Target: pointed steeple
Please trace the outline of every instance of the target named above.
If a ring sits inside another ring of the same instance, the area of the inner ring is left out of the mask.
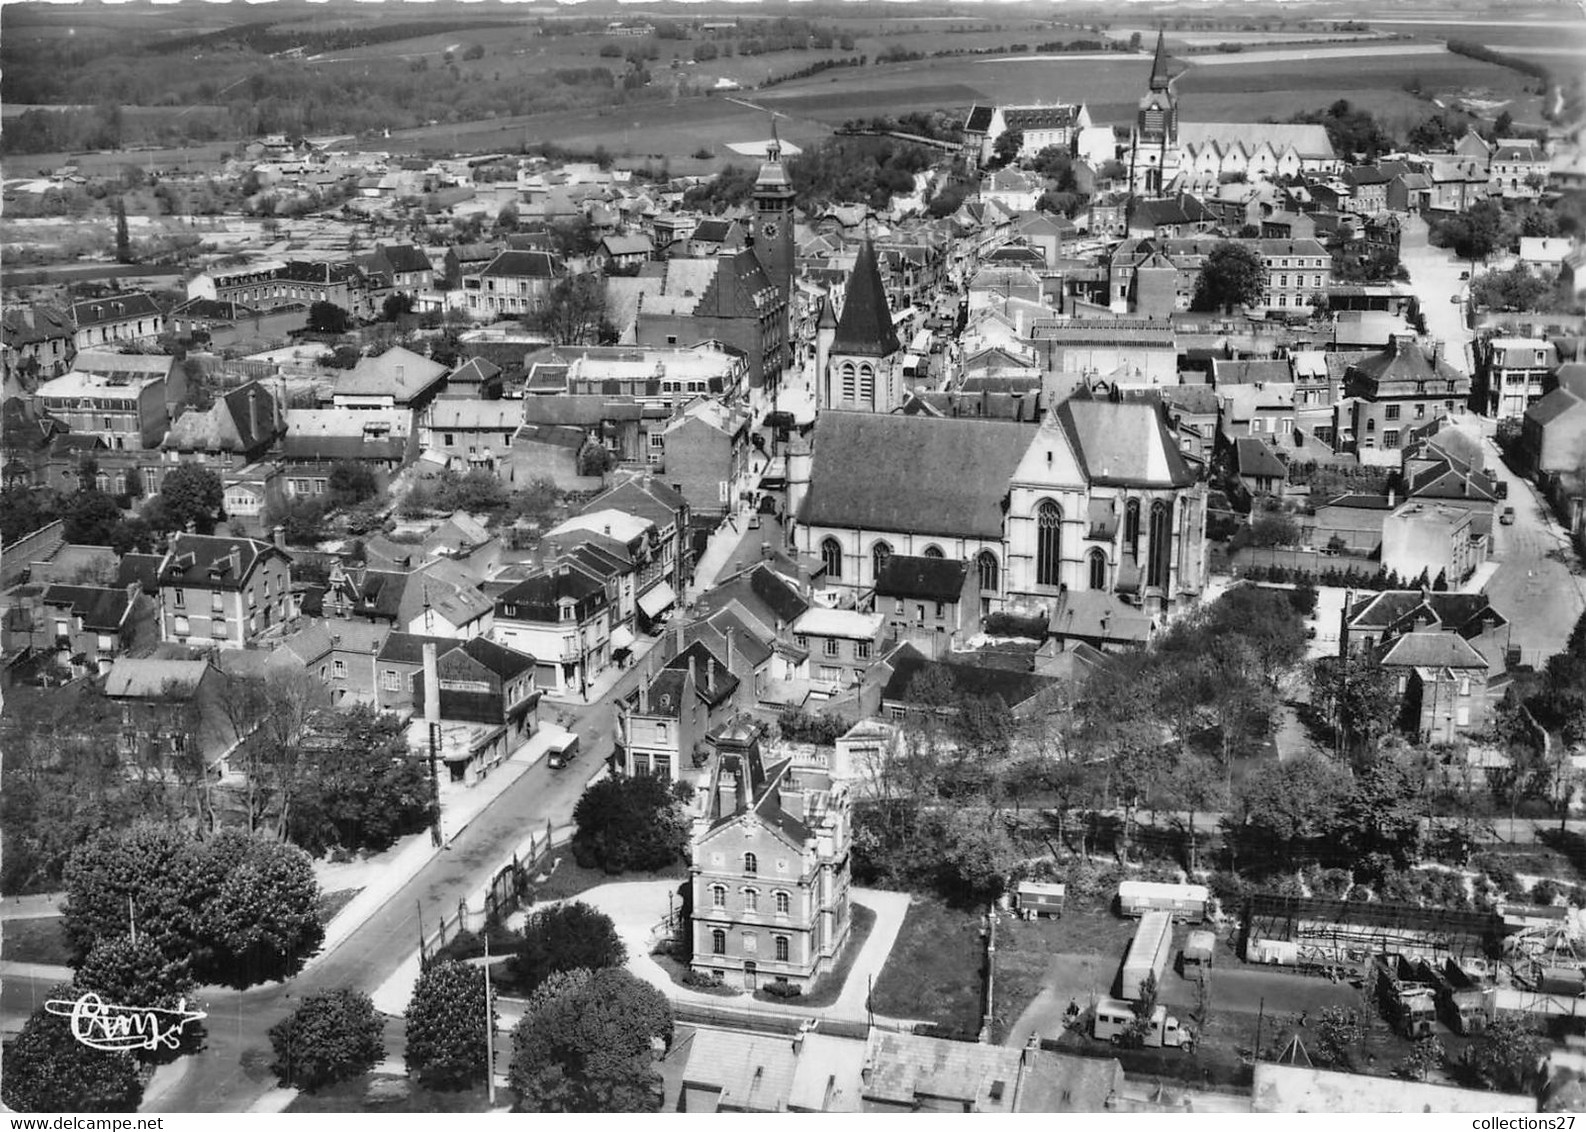
[[[887,357],[901,349],[894,327],[872,240],[867,236],[862,244],[846,286],[842,312],[838,322],[831,354],[854,354],[873,357]]]
[[[837,324],[837,318],[829,295],[822,295],[820,309],[817,321],[817,329],[836,328]]]
[[[1155,55],[1148,88],[1152,91],[1165,90],[1169,89],[1171,79],[1168,66],[1168,57],[1165,47],[1164,32],[1159,29],[1158,41],[1155,50]]]
[[[771,120],[772,134],[766,148],[766,157],[759,170],[756,182],[756,191],[767,190],[779,194],[791,194],[792,190],[782,160],[782,148],[777,130],[775,118]]]

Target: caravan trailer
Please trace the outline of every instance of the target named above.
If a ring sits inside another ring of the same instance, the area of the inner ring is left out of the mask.
[[[1119,913],[1129,918],[1155,911],[1166,912],[1178,920],[1197,922],[1204,920],[1208,911],[1210,896],[1208,886],[1136,881],[1125,881],[1120,883],[1118,890]]]

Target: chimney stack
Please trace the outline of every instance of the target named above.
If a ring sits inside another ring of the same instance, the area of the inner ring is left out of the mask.
[[[641,714],[648,714],[650,709],[649,698],[649,681],[647,672],[641,672],[638,684],[638,707]]]
[[[713,656],[708,660],[707,669],[707,690],[714,694],[716,684],[716,672],[717,664],[716,660]]]
[[[1387,491],[1387,496],[1388,506],[1390,510],[1396,506],[1397,498],[1396,488],[1390,486]]]
[[[686,646],[685,635],[685,627],[680,621],[673,626],[673,633],[674,645],[673,656],[681,654],[684,650]]]
[[[729,626],[724,633],[726,655],[725,662],[728,673],[732,674],[735,669],[735,630]]]
[[[699,681],[698,660],[697,656],[690,656],[689,661],[688,670],[693,683],[697,689],[699,686]]]
[[[284,525],[277,524],[272,529],[272,538],[273,542],[276,547],[284,550],[286,547],[286,537]]]

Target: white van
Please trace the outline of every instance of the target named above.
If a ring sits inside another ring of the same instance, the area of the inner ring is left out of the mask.
[[[552,741],[547,750],[547,762],[551,769],[562,769],[576,758],[579,748],[579,736],[575,733],[570,732]]]

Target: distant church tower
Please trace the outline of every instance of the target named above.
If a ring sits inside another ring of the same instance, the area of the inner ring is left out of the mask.
[[[782,151],[773,118],[771,140],[767,148],[766,160],[762,163],[753,191],[755,214],[754,218],[753,246],[756,256],[769,279],[780,291],[785,302],[792,304],[794,265],[794,192],[782,162]]]
[[[824,408],[890,412],[902,403],[901,345],[895,330],[873,243],[868,236],[862,244],[846,286],[844,302],[832,335],[824,372],[820,375],[818,406]]]
[[[1172,87],[1163,33],[1160,29],[1147,93],[1139,102],[1130,155],[1130,191],[1152,196],[1161,195],[1169,179],[1166,174],[1170,164],[1176,165],[1178,129],[1177,97]]]

